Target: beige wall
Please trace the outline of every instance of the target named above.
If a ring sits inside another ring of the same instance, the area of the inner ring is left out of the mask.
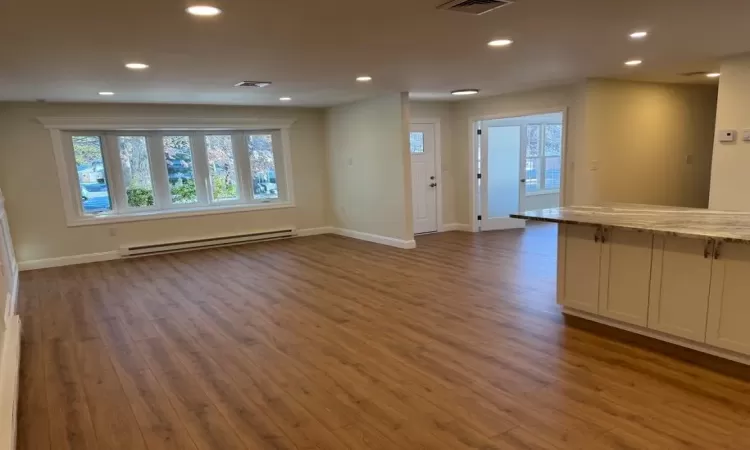
[[[586,171],[593,173],[595,187],[590,198],[594,202],[621,202],[707,208],[708,201],[712,146],[717,91],[715,86],[644,83],[608,80],[590,80],[586,86],[585,123],[585,146],[589,155],[577,172]],[[592,164],[599,167],[592,171]]]
[[[11,230],[19,262],[76,255],[113,251],[126,244],[155,242],[178,238],[191,238],[291,226],[301,229],[326,226],[327,195],[326,188],[327,170],[325,144],[325,116],[323,110],[310,109],[147,105],[4,103],[0,103],[0,187],[4,193]],[[178,218],[69,228],[66,224],[50,134],[35,119],[39,116],[99,117],[163,117],[238,118],[259,117],[296,119],[290,133],[296,208]]]
[[[441,174],[442,190],[442,218],[444,224],[452,224],[457,223],[455,207],[456,195],[456,191],[454,175],[454,166],[451,135],[452,130],[451,113],[451,103],[447,102],[436,102],[412,101],[410,104],[410,110],[411,120],[414,121],[421,119],[435,119],[439,120],[440,126],[440,134],[441,162],[442,170]]]
[[[328,138],[328,155],[330,187],[331,222],[334,227],[404,240],[413,240],[413,222],[410,173],[410,157],[408,147],[409,113],[408,94],[402,93],[383,96],[329,109],[327,114]]]
[[[744,130],[750,130],[750,105],[748,101],[750,90],[750,55],[726,61],[722,64],[717,107],[716,130],[737,130],[737,140],[733,143],[719,143],[718,139],[714,139],[714,147],[710,189],[710,208],[719,210],[750,211],[750,195],[748,195],[748,167],[750,167],[750,142],[744,142],[742,136]]]

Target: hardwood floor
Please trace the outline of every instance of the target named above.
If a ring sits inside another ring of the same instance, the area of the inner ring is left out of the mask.
[[[417,250],[401,250],[334,236],[322,236],[22,273],[20,305],[24,328],[19,409],[19,449],[152,449],[611,449],[750,448],[750,383],[563,323],[555,302],[555,226],[533,226],[525,232],[449,233],[419,237]]]

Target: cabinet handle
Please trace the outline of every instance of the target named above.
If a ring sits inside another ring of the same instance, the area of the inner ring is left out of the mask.
[[[709,239],[708,241],[707,239],[704,249],[704,258],[707,259],[709,258],[709,255],[711,255],[713,251],[713,240]],[[708,249],[711,247],[711,250]]]
[[[606,242],[607,236],[607,229],[603,227],[601,229],[601,242],[604,243]]]
[[[720,256],[720,251],[722,243],[722,241],[717,241],[714,247],[714,252],[713,256],[715,260],[718,260]]]
[[[594,240],[598,243],[600,238],[600,229],[598,226],[596,229]]]

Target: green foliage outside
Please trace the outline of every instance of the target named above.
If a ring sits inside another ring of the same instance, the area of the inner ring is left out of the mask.
[[[140,187],[132,186],[127,189],[126,194],[127,192],[128,205],[131,207],[135,207],[154,206],[154,198],[153,193],[151,189]]]
[[[192,203],[196,201],[197,195],[196,186],[194,180],[190,179],[182,179],[171,186],[171,192],[173,203]]]
[[[237,197],[237,186],[229,180],[227,176],[214,175],[212,178],[213,198],[217,200],[236,199]]]

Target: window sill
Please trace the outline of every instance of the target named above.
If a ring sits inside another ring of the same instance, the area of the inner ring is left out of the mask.
[[[296,206],[291,202],[274,202],[265,204],[248,204],[228,206],[214,206],[204,207],[182,208],[177,210],[163,211],[148,211],[118,215],[107,215],[79,217],[68,220],[68,227],[90,226],[95,225],[146,221],[189,217],[246,212],[292,208]]]
[[[561,193],[560,192],[559,188],[558,190],[547,190],[531,192],[525,193],[525,196],[528,197],[543,195],[557,194]]]

